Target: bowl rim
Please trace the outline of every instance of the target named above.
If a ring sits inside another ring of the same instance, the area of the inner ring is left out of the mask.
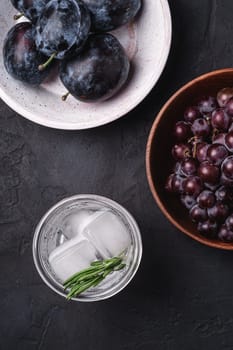
[[[167,210],[163,204],[160,198],[153,181],[151,169],[151,151],[153,140],[156,136],[157,128],[166,110],[176,99],[179,96],[185,91],[189,89],[192,85],[200,81],[213,77],[219,76],[224,73],[233,73],[233,68],[225,68],[223,69],[215,70],[201,75],[193,79],[185,84],[172,95],[162,107],[159,112],[156,116],[151,128],[147,142],[146,149],[146,170],[147,178],[151,192],[158,206],[167,219],[178,229],[183,233],[197,241],[207,246],[225,250],[233,250],[233,244],[221,242],[212,241],[204,237],[196,235],[192,233],[177,222]]]

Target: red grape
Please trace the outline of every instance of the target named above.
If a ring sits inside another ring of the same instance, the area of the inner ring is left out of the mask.
[[[197,198],[197,202],[200,207],[203,208],[211,208],[215,203],[215,196],[213,192],[208,190],[205,190],[201,192]]]
[[[187,176],[196,174],[197,170],[197,162],[196,160],[192,158],[188,158],[188,159],[183,160],[181,164],[181,171],[183,175]]]
[[[227,102],[226,107],[226,109],[225,109],[229,116],[233,117],[233,98],[232,98]]]
[[[217,144],[213,144],[210,146],[209,147],[207,151],[207,160],[215,165],[220,165],[223,161],[228,155],[228,151],[227,150],[223,145],[219,144],[215,143]]]
[[[205,96],[199,101],[198,106],[199,110],[202,114],[206,114],[210,113],[215,109],[217,108],[217,103],[215,98],[211,96]]]
[[[196,205],[192,207],[190,211],[190,215],[191,219],[195,222],[202,222],[207,220],[208,219],[207,210],[199,207],[200,206]]]
[[[229,115],[223,109],[219,108],[221,109],[217,109],[212,112],[211,123],[213,128],[217,129],[221,131],[227,131],[231,120],[230,119]]]
[[[184,118],[186,122],[188,122],[193,123],[197,118],[201,117],[201,116],[200,112],[198,108],[194,106],[190,107],[189,107],[185,110],[184,114]]]
[[[233,152],[233,131],[230,131],[229,133],[225,135],[225,145],[230,152]]]
[[[226,175],[224,176],[230,179],[233,180],[233,156],[230,156],[226,158],[222,164],[222,171],[223,175]]]
[[[197,228],[200,233],[209,238],[215,238],[215,237],[217,233],[218,227],[217,223],[209,220],[208,220],[204,222],[199,222]]]
[[[224,225],[223,224],[218,233],[218,238],[223,241],[226,242],[232,242],[233,240],[233,232],[227,229],[228,228]]]
[[[227,87],[229,88],[224,88],[219,91],[217,95],[217,101],[220,107],[225,107],[225,106],[229,100],[230,99],[233,97],[233,88],[231,88]]]
[[[177,160],[181,160],[187,157],[190,153],[190,146],[186,144],[177,144],[176,146],[175,144],[172,150],[172,154],[173,158]]]
[[[183,178],[180,176],[175,174],[172,178],[171,183],[172,189],[174,192],[181,193],[183,192],[183,184],[184,178]]]
[[[228,206],[222,203],[218,202],[212,208],[208,208],[208,213],[209,219],[215,221],[219,222],[223,222],[226,218],[229,212],[229,210]]]
[[[203,143],[198,143],[197,146],[196,152],[196,156],[199,162],[202,162],[207,160],[207,153],[209,146],[209,144],[202,142]]]
[[[203,118],[198,118],[200,119],[196,119],[192,125],[191,129],[194,135],[198,137],[204,138],[208,136],[210,134],[210,130],[211,130],[210,126],[207,121]]]
[[[215,184],[218,182],[219,178],[219,168],[212,164],[206,161],[202,163],[201,163],[198,170],[198,174],[203,181],[211,184]]]
[[[181,121],[180,121],[175,124],[175,126],[174,133],[177,140],[180,141],[185,141],[190,138],[192,134],[191,133],[190,125],[188,123]]]
[[[186,194],[193,196],[198,196],[201,191],[202,191],[203,185],[203,184],[200,178],[196,176],[191,176],[187,178],[186,178],[183,183],[183,189]]]

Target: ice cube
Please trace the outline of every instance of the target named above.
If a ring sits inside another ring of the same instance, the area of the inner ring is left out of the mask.
[[[91,219],[90,219],[93,214],[93,212],[92,211],[84,210],[77,210],[79,211],[73,213],[66,218],[64,223],[63,232],[66,238],[69,239],[73,238],[81,234],[85,226],[89,223]]]
[[[102,211],[100,215],[93,219],[84,229],[83,235],[91,242],[102,256],[104,258],[109,258],[118,255],[124,251],[129,247],[131,243],[131,239],[129,234],[125,226],[121,220],[115,214],[110,211]]]
[[[86,240],[78,241],[78,238],[73,238],[58,247],[54,250],[52,252],[49,257],[49,262],[53,271],[59,279],[63,282],[74,274],[90,266],[91,263],[96,260],[96,252],[94,247]]]

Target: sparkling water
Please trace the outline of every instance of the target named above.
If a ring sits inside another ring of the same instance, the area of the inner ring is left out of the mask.
[[[131,246],[131,237],[125,225],[117,215],[108,209],[94,211],[86,210],[79,210],[65,217],[60,229],[58,231],[58,236],[57,247],[51,251],[49,258],[49,262],[52,269],[56,275],[62,282],[76,273],[90,266],[92,261],[109,258],[116,256],[126,251]]]

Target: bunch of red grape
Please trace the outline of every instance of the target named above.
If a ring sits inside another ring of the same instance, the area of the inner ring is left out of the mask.
[[[176,122],[174,132],[177,142],[172,149],[172,155],[176,162],[172,173],[168,178],[166,184],[166,189],[170,192],[180,195],[181,202],[189,211],[190,218],[197,224],[197,228],[200,233],[209,238],[218,239],[227,242],[233,242],[233,88],[224,88],[218,92],[217,98],[210,96],[201,99],[196,106],[188,107],[184,113],[184,120]]]

